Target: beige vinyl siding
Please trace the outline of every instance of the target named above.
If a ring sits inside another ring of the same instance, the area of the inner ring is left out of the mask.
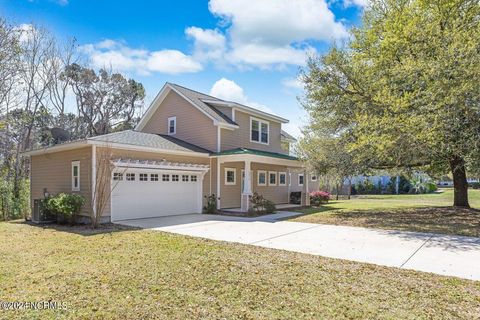
[[[217,127],[213,125],[213,120],[211,119],[175,92],[171,90],[167,95],[162,103],[153,115],[145,125],[141,132],[160,134],[168,134],[168,126],[167,122],[169,117],[176,117],[176,134],[172,136],[180,139],[211,151],[217,151]]]
[[[220,178],[221,192],[220,199],[221,208],[235,208],[240,207],[241,203],[240,194],[241,196],[241,171],[244,167],[244,162],[230,162],[221,164],[220,169]],[[232,168],[236,169],[236,185],[225,185],[225,168]]]
[[[67,193],[74,193],[82,195],[86,198],[86,203],[80,214],[88,216],[91,209],[91,188],[92,184],[91,173],[91,166],[92,162],[91,155],[92,148],[90,146],[83,148],[74,150],[64,151],[33,156],[31,158],[31,205],[33,211],[33,199],[44,199],[44,188],[52,195],[55,195],[62,192]],[[72,179],[71,175],[72,165],[72,161],[80,161],[80,192],[72,191]]]
[[[128,159],[143,160],[164,160],[171,162],[185,163],[210,165],[210,159],[201,157],[184,156],[165,154],[145,152],[117,149],[110,150],[113,159],[122,158]],[[211,173],[207,172],[204,177],[203,184],[203,196],[208,195],[210,190],[210,174]],[[104,211],[104,216],[110,216],[110,203],[109,201]],[[97,148],[97,153],[102,152],[102,148]],[[192,196],[185,193],[185,197]]]
[[[246,113],[236,110],[235,113],[235,121],[239,126],[239,128],[234,130],[222,129],[221,132],[221,151],[238,148],[240,147],[280,153],[285,154],[289,154],[281,146],[281,123],[260,118],[262,117],[252,116],[255,118],[269,122],[269,145],[253,142],[250,141],[250,115]]]
[[[303,186],[299,186],[298,183],[298,177],[301,172],[291,171],[291,175],[292,181],[290,188],[291,193],[292,192],[299,191],[303,191]],[[311,175],[308,175],[308,191],[310,192],[319,190],[319,181],[317,177],[317,181],[311,181]],[[304,182],[306,182],[306,177],[304,177]]]
[[[281,204],[288,203],[288,176],[287,167],[283,166],[278,166],[266,164],[254,163],[251,165],[253,172],[253,190],[262,195],[267,199],[277,204]],[[257,184],[258,180],[257,176],[259,170],[267,172],[267,186],[260,186]],[[284,186],[278,186],[279,179],[278,174],[280,172],[287,172],[287,184]],[[277,173],[277,177],[276,179],[277,185],[275,186],[268,185],[268,181],[269,177],[268,172],[272,172],[272,171]]]
[[[252,177],[252,191],[261,194],[267,199],[274,202],[276,204],[281,204],[288,203],[288,199],[289,195],[288,190],[288,172],[287,167],[267,164],[255,163],[251,163]],[[244,168],[244,162],[228,162],[221,164],[220,170],[221,197],[221,208],[239,208],[241,205],[241,173]],[[267,171],[267,181],[268,179],[268,172],[271,171],[277,172],[277,186],[268,186],[258,186],[257,181],[258,170]],[[225,185],[225,168],[236,168],[236,185]],[[278,172],[287,172],[287,185],[283,186],[278,186]]]

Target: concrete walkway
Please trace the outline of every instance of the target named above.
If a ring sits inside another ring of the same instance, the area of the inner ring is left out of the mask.
[[[186,215],[133,220],[125,220],[119,223],[126,225],[167,232],[191,236],[285,250],[387,266],[416,270],[480,281],[480,238],[373,229],[283,221],[281,220],[299,214],[292,212],[279,212],[281,213],[255,218],[246,218],[211,215]]]

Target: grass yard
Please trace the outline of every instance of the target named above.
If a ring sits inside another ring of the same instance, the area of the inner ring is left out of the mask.
[[[0,311],[0,319],[199,319],[312,319],[317,318],[333,319],[373,318],[392,319],[480,319],[480,282],[470,281],[424,273],[249,246],[197,239],[163,233],[137,230],[122,230],[92,234],[81,228],[44,228],[18,222],[0,224],[0,301],[37,301],[50,300],[67,303],[67,310],[31,311]]]
[[[480,237],[480,198],[480,190],[469,190],[470,205],[475,209],[457,209],[450,207],[453,202],[453,189],[443,189],[440,193],[421,195],[372,195],[356,196],[349,200],[334,200],[329,203],[318,208],[298,209],[306,215],[291,219],[294,221],[377,228],[451,234]]]

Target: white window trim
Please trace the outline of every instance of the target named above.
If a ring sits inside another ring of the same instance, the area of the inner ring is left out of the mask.
[[[267,184],[268,178],[267,171],[262,170],[258,170],[257,173],[257,186],[266,186]],[[259,178],[261,173],[265,174],[265,183],[260,183],[260,179]]]
[[[276,171],[269,171],[268,174],[268,185],[271,186],[277,186],[278,181],[277,178],[278,180],[278,175]],[[271,183],[270,180],[270,176],[271,174],[275,174],[275,183]]]
[[[252,117],[250,117],[250,127],[249,136],[250,142],[257,143],[265,145],[269,145],[270,137],[270,130],[269,122],[258,118]],[[259,141],[252,140],[252,121],[254,120],[259,122]],[[263,123],[267,125],[267,142],[265,143],[261,141],[261,124]]]
[[[224,181],[225,185],[236,185],[236,176],[237,176],[236,172],[236,168],[224,168]],[[232,182],[228,182],[227,179],[227,171],[233,171],[234,173],[234,181]]]
[[[168,120],[167,125],[167,129],[168,135],[175,135],[176,133],[176,116],[174,117],[169,117]],[[172,134],[170,131],[170,123],[172,119],[174,122],[174,130]]]
[[[71,166],[71,185],[72,191],[80,191],[80,161],[72,161]],[[77,167],[77,171],[78,177],[77,175],[78,181],[78,185],[76,188],[74,184],[75,179],[74,174],[74,169],[75,165]]]
[[[298,174],[298,179],[297,183],[298,181],[298,186],[303,186],[305,182],[304,175],[305,174]],[[300,183],[300,177],[303,177],[303,183]]]
[[[278,172],[278,185],[281,186],[286,186],[287,184],[287,173],[285,172]],[[283,175],[285,176],[285,183],[282,184],[281,181],[280,176]]]
[[[291,186],[292,184],[292,174],[290,171],[288,177],[289,181],[288,182],[288,186]]]

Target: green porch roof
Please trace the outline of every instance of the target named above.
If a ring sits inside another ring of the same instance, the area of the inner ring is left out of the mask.
[[[263,151],[254,149],[242,148],[237,148],[235,149],[227,150],[220,152],[210,154],[213,156],[231,155],[242,154],[249,154],[277,158],[289,160],[300,160],[296,157],[288,155],[272,152]]]

